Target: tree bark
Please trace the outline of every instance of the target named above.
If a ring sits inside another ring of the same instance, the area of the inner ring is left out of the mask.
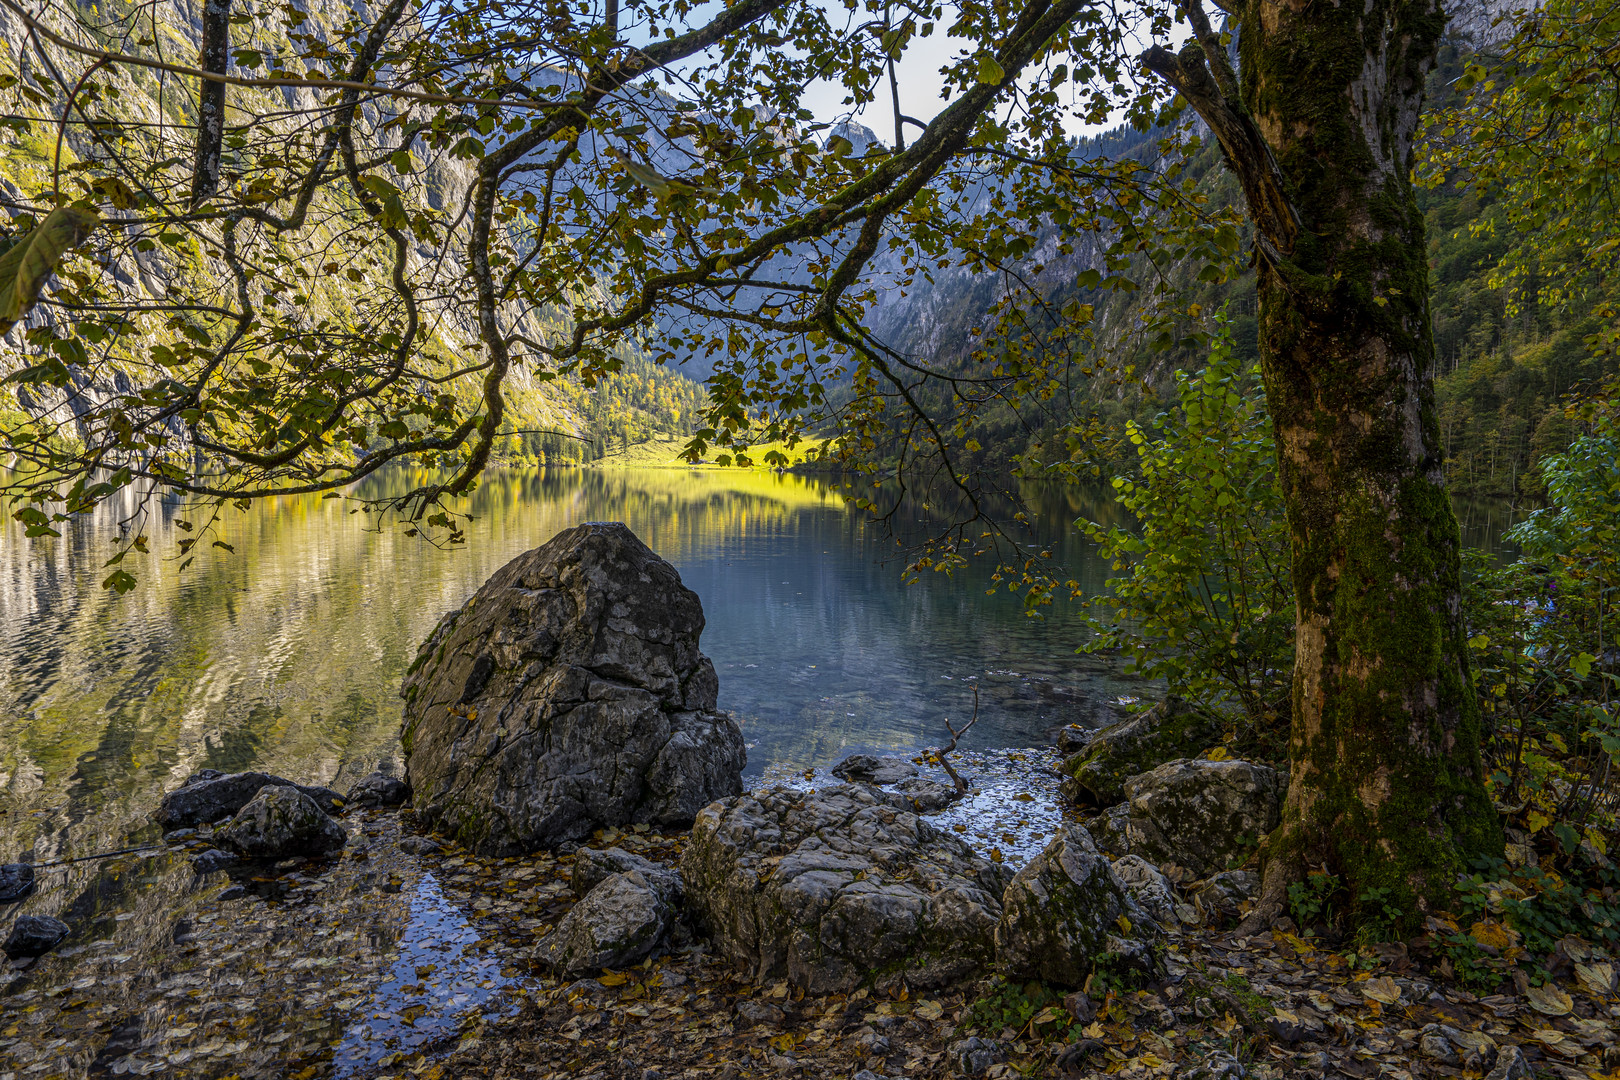
[[[1459,531],[1446,489],[1433,383],[1434,361],[1424,226],[1410,183],[1413,136],[1445,19],[1437,0],[1386,0],[1334,5],[1291,0],[1247,0],[1238,11],[1241,78],[1200,8],[1187,9],[1195,37],[1178,55],[1156,47],[1143,63],[1174,86],[1211,127],[1243,189],[1256,230],[1261,358],[1291,535],[1298,615],[1292,697],[1291,782],[1280,826],[1268,840],[1263,891],[1252,922],[1256,926],[1285,909],[1288,887],[1309,866],[1324,865],[1341,878],[1353,919],[1362,905],[1400,907],[1409,922],[1449,901],[1454,876],[1474,854],[1502,852],[1501,827],[1483,784],[1480,712],[1471,686],[1461,605]]]
[[[194,208],[217,192],[220,180],[222,146],[225,118],[226,84],[202,79],[199,89],[198,117],[190,205]],[[204,71],[224,75],[229,63],[231,0],[205,0],[203,7],[200,66]]]

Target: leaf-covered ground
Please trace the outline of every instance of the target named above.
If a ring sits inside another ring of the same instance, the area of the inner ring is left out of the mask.
[[[1040,986],[1013,986],[991,979],[942,991],[921,991],[880,998],[864,993],[803,997],[782,983],[762,984],[703,950],[658,959],[640,967],[564,984],[543,979],[522,991],[516,1015],[472,1020],[443,1057],[430,1052],[389,1059],[380,1075],[593,1080],[765,1076],[848,1077],[865,1068],[877,1076],[931,1078],[956,1075],[948,1048],[971,1035],[999,1042],[1008,1060],[990,1068],[989,1075],[1165,1077],[1187,1075],[1191,1066],[1234,1059],[1257,1080],[1286,1076],[1480,1077],[1507,1047],[1518,1047],[1538,1077],[1620,1078],[1614,959],[1570,937],[1542,971],[1551,978],[1538,987],[1523,974],[1482,998],[1439,976],[1440,943],[1452,928],[1437,923],[1418,942],[1330,949],[1283,931],[1245,938],[1207,927],[1174,936],[1166,959],[1171,978],[1158,988],[1064,995]],[[497,905],[510,886],[497,866],[462,857],[447,888],[473,910]],[[678,838],[605,837],[654,858],[672,858]],[[1498,923],[1473,928],[1513,952],[1514,934]],[[554,864],[559,879],[567,871],[567,857]]]

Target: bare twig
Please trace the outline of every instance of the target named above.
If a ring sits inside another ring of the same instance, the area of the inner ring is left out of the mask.
[[[972,686],[974,702],[973,713],[969,721],[960,729],[953,728],[947,718],[943,721],[945,728],[953,735],[949,745],[931,751],[933,758],[945,770],[952,780],[958,795],[965,795],[968,789],[968,782],[957,773],[949,761],[947,755],[956,750],[959,739],[977,722],[979,711],[979,697],[977,685]]]

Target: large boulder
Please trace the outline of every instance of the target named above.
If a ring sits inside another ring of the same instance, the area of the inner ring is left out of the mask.
[[[658,951],[675,922],[675,912],[661,889],[636,870],[612,873],[594,885],[536,948],[536,960],[560,976],[571,977],[607,968],[620,968],[637,963]]]
[[[1066,824],[1042,852],[1018,873],[1004,893],[1002,916],[995,932],[998,965],[1009,979],[1033,979],[1062,986],[1079,987],[1098,969],[1116,977],[1151,978],[1157,974],[1160,931],[1153,918],[1136,903],[1126,886],[1083,826]]]
[[[179,788],[164,795],[153,817],[166,832],[231,818],[252,800],[264,786],[277,786],[294,788],[313,800],[324,813],[335,813],[344,806],[344,798],[338,792],[319,786],[304,785],[270,774],[252,771],[228,774],[205,768],[187,778]]]
[[[565,531],[496,572],[460,610],[447,615],[424,644],[404,681],[403,743],[414,805],[428,827],[486,855],[509,855],[583,839],[599,828],[637,823],[684,827],[708,802],[740,792],[745,750],[736,721],[716,710],[718,678],[698,646],[704,618],[698,596],[683,586],[675,568],[652,552],[621,523],[588,523]]]
[[[1226,869],[1233,860],[1246,856],[1278,823],[1285,781],[1275,769],[1242,760],[1181,760],[1166,763],[1127,782],[1128,815],[1124,829],[1130,851],[1156,864],[1168,874],[1172,865],[1178,867],[1178,880],[1192,880]]]
[[[841,785],[814,792],[775,788],[717,803],[700,811],[682,858],[688,908],[711,935],[719,952],[749,969],[756,980],[784,979],[812,994],[851,989],[864,983],[887,989],[903,982],[915,988],[943,985],[988,969],[993,958],[994,933],[1008,872],[974,853],[963,841],[907,811],[887,804],[865,785]]]
[[[316,802],[295,788],[282,786],[266,786],[255,795],[216,837],[247,858],[279,858],[325,854],[343,848],[348,837],[342,826],[327,815]]]
[[[1222,732],[1217,721],[1173,695],[1139,714],[1094,733],[1080,750],[1066,759],[1062,768],[1065,778],[1060,790],[1070,801],[1106,809],[1125,800],[1125,781],[1166,761],[1189,757],[1219,741]]]

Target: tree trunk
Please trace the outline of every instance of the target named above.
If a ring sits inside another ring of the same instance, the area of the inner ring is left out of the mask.
[[[1410,185],[1412,139],[1445,17],[1434,0],[1387,0],[1335,5],[1249,0],[1240,12],[1241,81],[1200,10],[1189,11],[1196,39],[1177,55],[1155,48],[1143,61],[1180,91],[1211,126],[1243,187],[1256,228],[1261,356],[1291,534],[1298,615],[1292,699],[1292,777],[1281,826],[1270,838],[1258,922],[1285,908],[1288,884],[1319,864],[1341,877],[1351,907],[1394,905],[1410,920],[1449,901],[1451,883],[1472,855],[1502,852],[1501,827],[1483,785],[1480,712],[1471,687],[1460,603],[1460,532],[1447,494],[1433,386],[1434,360],[1424,228]]]
[[[194,209],[217,192],[220,180],[222,144],[225,119],[226,83],[201,79],[199,90],[198,119],[190,204]],[[233,0],[205,0],[202,15],[202,39],[199,59],[202,70],[222,75],[227,72],[230,48],[230,12]]]

